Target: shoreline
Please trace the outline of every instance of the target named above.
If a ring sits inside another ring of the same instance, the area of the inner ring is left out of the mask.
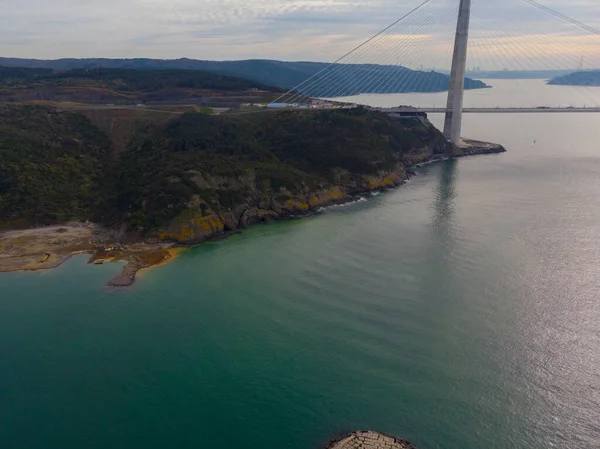
[[[175,242],[169,243],[145,243],[137,242],[130,245],[115,244],[108,248],[93,241],[101,233],[109,234],[110,230],[94,224],[81,224],[77,223],[19,231],[6,231],[0,234],[0,255],[5,248],[13,249],[13,243],[24,243],[25,251],[12,256],[0,257],[0,272],[39,271],[57,268],[74,256],[81,254],[92,254],[87,264],[101,264],[121,261],[128,262],[119,274],[105,285],[116,288],[124,288],[133,285],[139,273],[168,264],[176,259],[182,252],[206,242],[224,239],[241,231],[235,230],[213,235],[201,241],[188,244]],[[472,140],[464,139],[455,154],[434,156],[425,161],[406,167],[406,177],[400,184],[355,192],[348,199],[333,202],[302,215],[281,217],[272,217],[273,221],[282,221],[309,217],[330,207],[352,204],[376,193],[395,189],[407,183],[416,173],[414,169],[427,165],[452,159],[478,155],[502,153],[506,151],[502,145]],[[46,261],[39,260],[43,254],[51,254]],[[54,244],[52,252],[47,249]],[[110,240],[98,239],[102,242]]]

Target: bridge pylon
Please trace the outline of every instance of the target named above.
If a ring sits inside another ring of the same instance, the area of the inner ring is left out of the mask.
[[[444,130],[444,137],[455,144],[460,144],[461,139],[462,117],[463,109],[464,87],[466,70],[469,28],[470,22],[471,0],[460,0],[454,50],[446,112]]]

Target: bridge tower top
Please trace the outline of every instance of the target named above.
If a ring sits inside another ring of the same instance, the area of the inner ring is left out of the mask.
[[[444,131],[444,136],[453,143],[458,145],[461,140],[462,118],[463,103],[467,56],[468,42],[471,8],[471,0],[460,0],[451,73],[447,104]]]

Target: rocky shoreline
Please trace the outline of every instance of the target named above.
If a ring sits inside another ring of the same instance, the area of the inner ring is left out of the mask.
[[[399,169],[382,177],[369,179],[363,188],[348,191],[339,186],[315,196],[312,202],[300,203],[300,207],[296,207],[295,213],[287,209],[282,209],[278,215],[273,210],[259,209],[254,211],[254,218],[245,210],[237,220],[239,226],[232,226],[227,230],[226,219],[222,217],[203,217],[198,219],[205,230],[210,230],[208,235],[202,235],[199,239],[192,237],[192,241],[181,241],[176,238],[177,234],[173,232],[169,233],[163,231],[158,237],[161,241],[168,240],[172,237],[176,245],[181,248],[190,248],[207,241],[212,241],[225,238],[252,224],[302,218],[310,216],[327,207],[355,202],[367,195],[396,188],[406,183],[412,176],[416,175],[414,169],[418,165],[440,162],[448,159],[479,155],[498,154],[507,151],[502,145],[465,139],[454,153],[449,155],[432,155],[421,163]],[[146,267],[137,261],[133,261],[123,268],[123,272],[109,283],[110,286],[123,287],[133,285],[137,271]],[[197,236],[196,232],[187,228],[179,231],[180,235],[186,236]]]
[[[278,193],[285,193],[283,201],[273,197],[265,198],[258,194],[251,194],[242,204],[225,211],[202,214],[198,205],[191,204],[186,213],[186,218],[176,218],[164,227],[147,235],[146,242],[169,242],[179,245],[194,245],[216,238],[221,238],[253,224],[291,219],[309,216],[329,206],[350,203],[375,192],[380,192],[396,188],[404,184],[416,174],[415,169],[423,165],[461,157],[502,153],[506,151],[502,145],[465,139],[458,147],[449,145],[445,150],[427,148],[409,160],[398,164],[394,170],[374,176],[364,176],[340,175],[336,185],[317,191],[293,194],[282,191]]]
[[[95,224],[58,227],[51,229],[22,231],[31,241],[40,236],[38,243],[25,245],[20,251],[17,247],[12,253],[0,258],[0,272],[50,269],[59,266],[75,254],[87,253],[92,255],[88,263],[94,264],[124,261],[128,262],[120,273],[106,285],[118,288],[132,286],[140,270],[167,263],[174,259],[178,249],[189,248],[207,241],[225,238],[253,224],[307,217],[329,206],[354,202],[367,195],[396,188],[404,184],[417,173],[413,169],[423,165],[466,156],[502,153],[507,151],[500,145],[466,139],[450,153],[435,153],[430,151],[409,163],[399,163],[394,171],[376,176],[354,178],[350,175],[340,181],[340,185],[334,186],[279,202],[272,199],[268,202],[257,201],[253,204],[246,204],[222,215],[212,214],[184,220],[176,220],[165,228],[149,234],[143,241],[126,246],[109,242],[105,245],[94,245],[92,237],[94,232],[108,232]],[[17,231],[0,234],[0,247],[15,249],[15,243],[24,237],[18,233],[14,239],[6,238]],[[42,263],[38,256],[46,252],[51,254],[50,259]],[[69,239],[70,232],[74,237]]]

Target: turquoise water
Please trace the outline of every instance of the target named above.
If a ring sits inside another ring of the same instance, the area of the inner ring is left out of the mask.
[[[382,431],[408,439],[423,449],[541,448],[598,448],[600,444],[600,182],[599,115],[466,116],[466,135],[502,142],[510,151],[504,155],[475,157],[424,167],[407,186],[347,207],[332,208],[312,218],[254,227],[236,236],[190,250],[171,264],[146,272],[131,289],[116,292],[103,286],[121,268],[117,265],[87,266],[85,257],[76,257],[54,271],[0,275],[0,448],[4,449],[196,448],[317,449],[336,435],[361,427]]]

